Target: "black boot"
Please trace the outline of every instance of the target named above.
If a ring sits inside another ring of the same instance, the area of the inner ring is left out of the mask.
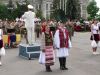
[[[62,70],[64,70],[63,63],[63,58],[59,58],[60,68]]]
[[[51,66],[46,65],[46,72],[52,72],[51,68],[49,67]]]
[[[68,70],[68,68],[66,66],[66,57],[64,57],[63,60],[63,66],[64,70]]]

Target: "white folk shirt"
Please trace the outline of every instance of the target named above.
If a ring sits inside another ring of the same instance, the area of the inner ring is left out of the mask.
[[[31,11],[28,11],[27,13],[26,11],[22,17],[25,21],[25,25],[26,29],[28,27],[34,27],[35,25],[34,21],[35,19],[35,13]]]
[[[60,39],[59,35],[59,31],[58,29],[55,33],[54,38],[54,44],[56,48],[60,48]],[[66,38],[65,29],[62,30],[64,34],[64,38]]]
[[[92,24],[92,33],[94,34],[98,34],[97,30],[98,31],[99,30],[99,26],[97,25]]]
[[[60,43],[59,31],[58,29],[55,33],[54,38],[54,44],[55,48],[58,48],[59,48],[59,50],[57,49],[56,52],[56,56],[59,57],[65,57],[69,56],[69,49],[65,47],[64,48],[60,48]],[[65,35],[64,36],[66,39]]]

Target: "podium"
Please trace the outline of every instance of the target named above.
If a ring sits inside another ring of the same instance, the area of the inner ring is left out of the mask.
[[[19,56],[21,56],[29,59],[29,60],[37,58],[39,58],[40,52],[40,46],[37,44],[32,45],[24,44],[20,44],[19,47]]]

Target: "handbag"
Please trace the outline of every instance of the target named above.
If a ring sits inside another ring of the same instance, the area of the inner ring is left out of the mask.
[[[45,64],[45,53],[41,51],[40,53],[39,60],[40,65],[41,64]]]
[[[97,47],[97,44],[95,40],[94,39],[91,43],[92,48],[93,47]]]
[[[98,43],[98,47],[100,47],[100,40]]]
[[[5,48],[3,46],[0,51],[0,55],[3,56],[5,56]]]

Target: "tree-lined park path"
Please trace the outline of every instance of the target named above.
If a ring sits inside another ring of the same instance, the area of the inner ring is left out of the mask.
[[[73,46],[74,47],[69,50],[70,54],[70,55],[67,59],[67,66],[69,69],[70,70],[61,71],[59,68],[58,58],[57,60],[56,58],[56,62],[54,66],[52,66],[52,68],[53,72],[45,72],[45,68],[44,65],[40,65],[38,62],[38,59],[33,60],[29,60],[22,58],[18,56],[19,50],[18,48],[14,49],[7,49],[6,51],[6,55],[7,56],[3,57],[3,64],[4,65],[0,66],[0,75],[100,75],[100,55],[92,55],[92,52],[90,42],[91,44],[90,37],[90,32],[85,32],[79,33],[81,32],[75,32],[75,34],[72,41]],[[100,48],[98,48],[99,53],[100,52]]]

